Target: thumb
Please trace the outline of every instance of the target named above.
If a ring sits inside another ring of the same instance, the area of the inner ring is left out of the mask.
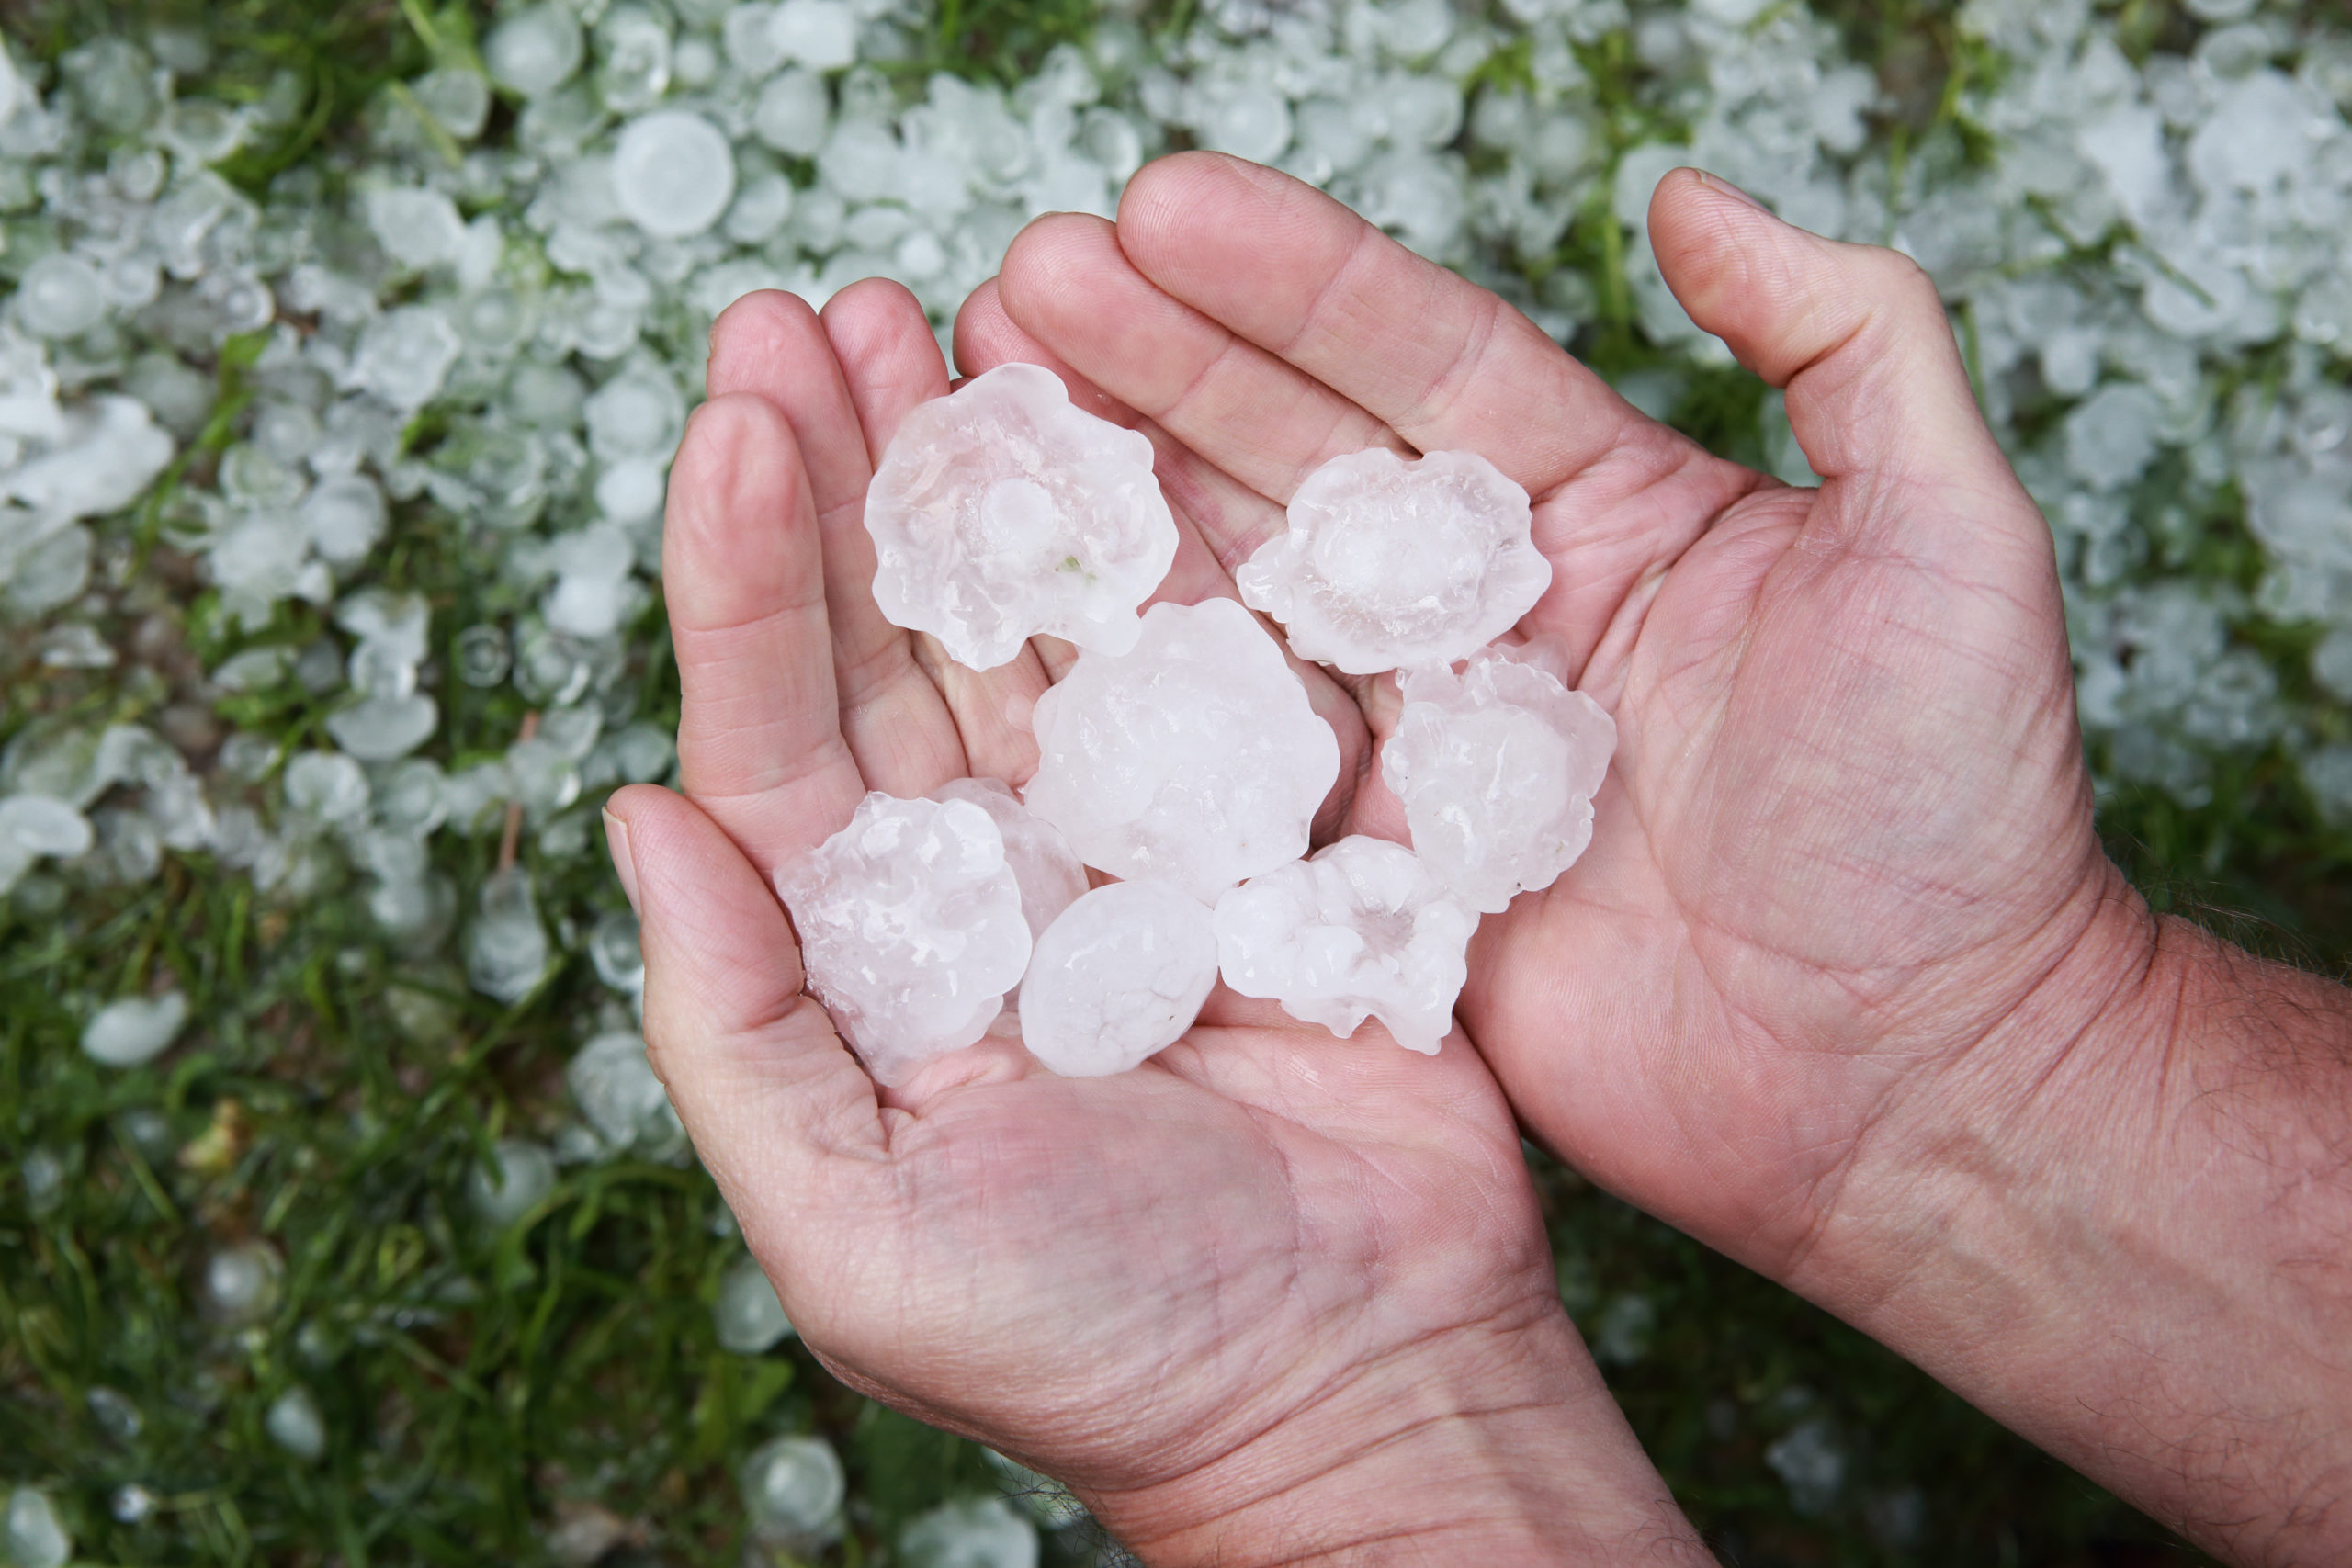
[[[1984,487],[2022,497],[2006,458],[1984,424],[1937,288],[1923,269],[1895,250],[1829,241],[1781,221],[1738,189],[1715,177],[1687,167],[1668,173],[1654,192],[1648,214],[1653,244],[1664,278],[1696,324],[1724,340],[1740,362],[1786,394],[1791,424],[1814,470],[1830,480],[1862,474]]]

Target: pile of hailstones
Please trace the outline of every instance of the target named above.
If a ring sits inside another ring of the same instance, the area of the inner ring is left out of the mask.
[[[902,1084],[927,1062],[994,1033],[1018,1040],[1051,1071],[1074,1077],[1127,1071],[1185,1034],[1217,980],[1345,1038],[1372,1015],[1405,1047],[1434,1055],[1449,1030],[1479,912],[1501,911],[1517,892],[1548,886],[1583,851],[1616,737],[1609,715],[1561,679],[1565,661],[1548,645],[1495,646],[1549,586],[1551,568],[1532,546],[1527,493],[1477,454],[1447,450],[1408,461],[1382,448],[1335,457],[1303,482],[1288,510],[1288,531],[1261,546],[1237,575],[1243,602],[1281,622],[1295,653],[1354,675],[1402,671],[1402,718],[1381,755],[1385,780],[1404,804],[1414,847],[1349,835],[1306,859],[1310,821],[1338,780],[1340,746],[1276,642],[1240,603],[1138,606],[1159,586],[1177,553],[1177,525],[1154,478],[1149,440],[1075,408],[1051,371],[1015,363],[990,371],[909,417],[873,479],[865,517],[876,547],[876,598],[894,624],[934,635],[953,659],[978,671],[1002,665],[1042,632],[1081,650],[1033,713],[1040,761],[1022,797],[998,780],[959,779],[918,800],[869,793],[846,828],[778,874],[811,987],[877,1081]],[[1090,889],[1086,867],[1118,879]]]

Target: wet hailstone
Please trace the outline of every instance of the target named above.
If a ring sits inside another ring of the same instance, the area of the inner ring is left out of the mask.
[[[1387,841],[1352,834],[1314,855],[1261,874],[1226,895],[1216,907],[1215,922],[1222,977],[1239,995],[1277,999],[1290,1015],[1349,1038],[1367,1016],[1377,1017],[1401,1046],[1433,1055],[1452,1026],[1452,1009],[1466,976],[1465,950],[1478,917],[1447,893],[1410,851]]]
[[[908,1568],[1036,1568],[1041,1552],[1035,1526],[1001,1497],[966,1499],[941,1505],[910,1520],[899,1534],[899,1553]]]
[[[746,1458],[741,1472],[741,1490],[754,1536],[788,1544],[821,1536],[833,1529],[846,1494],[846,1477],[838,1456],[821,1438],[786,1435],[762,1446]]]
[[[455,261],[465,241],[465,223],[454,201],[443,192],[424,188],[392,186],[371,190],[366,195],[364,208],[369,227],[388,255],[402,265],[420,272]]]
[[[590,936],[588,945],[591,962],[600,980],[614,989],[635,995],[644,989],[645,969],[639,937],[639,922],[633,913],[626,908],[611,911],[599,919]]]
[[[24,274],[15,296],[17,314],[25,326],[41,337],[58,339],[75,337],[96,325],[106,314],[107,307],[98,273],[84,259],[69,253],[55,253],[34,263]]]
[[[608,1153],[634,1153],[646,1158],[667,1158],[684,1145],[683,1129],[658,1077],[653,1072],[642,1036],[616,1030],[597,1035],[582,1047],[566,1068],[566,1084],[577,1106]]]
[[[469,1192],[477,1212],[492,1226],[501,1227],[513,1224],[537,1206],[553,1189],[557,1177],[554,1160],[545,1146],[522,1139],[505,1138],[496,1141],[488,1156],[476,1164],[469,1179]]]
[[[323,1417],[313,1395],[299,1383],[287,1389],[270,1404],[264,1417],[264,1431],[277,1447],[306,1463],[315,1462],[326,1453],[327,1438]]]
[[[1295,653],[1357,674],[1444,663],[1464,658],[1517,623],[1551,582],[1551,567],[1532,543],[1527,493],[1476,452],[1442,451],[1409,461],[1380,447],[1333,458],[1303,480],[1288,506],[1289,530],[1265,542],[1234,575],[1244,602],[1283,622]]]
[[[36,1213],[47,1213],[57,1207],[64,1198],[68,1169],[63,1156],[55,1148],[35,1147],[26,1152],[19,1163],[18,1173],[25,1190],[28,1207]]]
[[[1005,857],[1020,892],[1022,913],[1034,939],[1038,936],[1075,900],[1087,891],[1085,869],[1058,829],[1028,810],[1008,784],[992,778],[957,778],[943,784],[930,794],[933,800],[963,800],[980,807],[996,824],[1003,839]]]
[[[155,1057],[170,1045],[184,1026],[187,1014],[187,998],[175,990],[158,998],[125,998],[108,1004],[91,1019],[82,1033],[81,1043],[84,1053],[103,1065],[118,1067],[136,1066]]]
[[[795,1333],[770,1280],[756,1259],[747,1255],[731,1265],[722,1278],[712,1311],[717,1337],[721,1348],[734,1354],[756,1356]]]
[[[892,623],[934,634],[958,663],[989,669],[1014,659],[1029,637],[1044,632],[1105,653],[1125,653],[1139,634],[1135,610],[1166,575],[1177,547],[1174,520],[1154,478],[1148,438],[1075,408],[1058,377],[1036,365],[1009,364],[978,376],[951,396],[922,404],[903,419],[869,487],[864,520],[876,548],[876,599]]]
[[[108,1513],[119,1523],[133,1527],[153,1517],[159,1506],[159,1500],[152,1490],[135,1482],[119,1486],[109,1497]]]
[[[137,1404],[120,1391],[106,1385],[94,1385],[85,1395],[85,1402],[94,1418],[109,1438],[118,1442],[128,1443],[137,1438],[144,1428],[144,1418]]]
[[[253,1241],[227,1247],[211,1254],[203,1265],[198,1286],[200,1303],[209,1315],[230,1325],[242,1325],[265,1320],[277,1308],[284,1269],[277,1252],[266,1242]]]
[[[1528,651],[1491,648],[1474,654],[1459,676],[1446,666],[1408,672],[1401,682],[1403,707],[1380,756],[1384,777],[1405,805],[1414,849],[1429,871],[1471,908],[1499,912],[1519,891],[1545,888],[1582,853],[1593,832],[1592,799],[1603,780],[1617,740],[1614,721],[1595,703],[1557,678],[1564,662],[1541,646]]]
[[[527,872],[517,865],[493,874],[482,885],[477,913],[465,933],[468,979],[475,989],[502,1002],[514,1003],[529,994],[548,970],[552,953]]]
[[[623,130],[614,151],[611,175],[615,197],[622,213],[650,236],[675,239],[699,234],[712,226],[725,211],[735,186],[732,150],[725,136],[705,118],[690,111],[673,109],[644,114]]]
[[[13,886],[36,861],[47,857],[68,858],[86,853],[95,842],[95,832],[88,819],[73,804],[45,795],[27,793],[0,797],[0,892]]]
[[[1033,721],[1042,760],[1024,794],[1028,808],[1060,829],[1085,863],[1127,880],[1168,880],[1205,903],[1236,882],[1298,858],[1306,849],[1309,824],[1339,776],[1339,747],[1331,728],[1311,710],[1304,687],[1254,617],[1234,601],[1216,599],[1197,605],[1155,604],[1145,614],[1140,641],[1125,656],[1088,652],[1036,704]]]
[[[579,26],[566,7],[545,3],[510,15],[491,31],[484,47],[484,59],[493,79],[527,98],[539,98],[555,90],[578,71],[584,58],[584,44]]]
[[[18,1568],[62,1568],[73,1557],[73,1542],[48,1495],[30,1486],[19,1486],[10,1494],[4,1521],[0,1521],[0,1548],[5,1548],[7,1561]]]
[[[1094,1077],[1129,1070],[1181,1037],[1191,1026],[1218,977],[1218,948],[1209,909],[1190,895],[1164,882],[1128,882],[1107,885],[1080,897],[1038,939],[1020,994],[1020,1034],[1027,1050],[1052,1071],[1065,1077]]]

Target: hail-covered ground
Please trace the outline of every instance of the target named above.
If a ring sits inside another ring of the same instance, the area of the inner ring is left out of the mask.
[[[1795,480],[1807,477],[1778,404],[1691,326],[1659,282],[1640,222],[1657,176],[1685,162],[1720,172],[1807,228],[1908,250],[1942,286],[1983,402],[2053,526],[2064,565],[2086,731],[2112,815],[2169,874],[2352,859],[2352,35],[2290,4],[1993,0],[1881,8],[1882,29],[1763,0],[1212,3],[1091,16],[1040,6],[1017,82],[963,57],[957,21],[913,0],[558,2],[477,15],[409,7],[417,65],[343,114],[296,68],[226,84],[205,34],[157,26],[8,40],[0,90],[0,1553],[19,1562],[441,1560],[479,1541],[556,1560],[736,1561],[740,1550],[935,1562],[1088,1562],[1099,1551],[1064,1495],[848,1395],[797,1351],[643,1060],[635,931],[593,828],[610,788],[672,776],[675,697],[657,601],[663,486],[717,310],[759,287],[827,296],[876,274],[905,282],[942,326],[1036,212],[1112,209],[1123,180],[1161,150],[1205,145],[1283,166],[1511,299],[1647,409]],[[2052,1483],[1913,1375],[1552,1173],[1563,1289],[1677,1488],[1729,1548],[1828,1541],[1970,1560],[2145,1529]]]

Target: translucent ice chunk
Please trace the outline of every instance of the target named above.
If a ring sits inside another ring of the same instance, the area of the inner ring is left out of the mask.
[[[1058,377],[1037,366],[1008,363],[974,378],[954,395],[922,404],[902,422],[870,486],[864,520],[876,546],[876,598],[892,623],[936,635],[956,660],[978,670],[1012,660],[1030,635],[1046,632],[1104,653],[1125,653],[1136,642],[1136,607],[1160,583],[1173,559],[1177,537],[1173,518],[1154,478],[1149,439],[1073,407]]]
[[[1218,953],[1208,908],[1167,882],[1123,882],[1087,892],[1039,937],[1021,992],[1021,1037],[1031,1054],[1061,1077],[1094,1077],[1128,1070],[1180,1038],[1193,1021],[1216,980]]]
[[[580,1049],[566,1068],[566,1084],[582,1114],[608,1150],[658,1156],[683,1143],[683,1130],[662,1083],[650,1066],[643,1038],[632,1032],[617,1031],[597,1035]]]
[[[857,11],[843,0],[783,0],[775,7],[770,26],[771,37],[781,58],[820,71],[836,70],[851,64],[856,56]]]
[[[584,42],[578,24],[566,7],[548,3],[513,14],[491,32],[483,54],[493,79],[526,97],[537,98],[552,91],[577,72],[584,58]]]
[[[73,1541],[46,1495],[29,1486],[18,1486],[9,1496],[4,1526],[0,1526],[0,1547],[4,1547],[6,1561],[22,1568],[62,1568],[73,1557]]]
[[[1592,797],[1600,786],[1617,739],[1611,716],[1584,694],[1572,691],[1534,656],[1496,648],[1474,655],[1460,676],[1446,666],[1410,672],[1402,681],[1403,705],[1396,730],[1382,748],[1383,776],[1406,807],[1413,844],[1424,865],[1462,900],[1481,912],[1501,911],[1518,891],[1545,888],[1581,854],[1593,834]]]
[[[97,271],[80,257],[62,251],[41,258],[26,270],[16,294],[17,312],[25,326],[42,337],[56,339],[73,338],[95,326],[107,311]]]
[[[156,998],[127,998],[110,1003],[93,1017],[82,1034],[81,1044],[85,1054],[102,1065],[128,1068],[149,1061],[170,1045],[181,1030],[188,1014],[186,998],[176,990]]]
[[[303,1386],[296,1385],[286,1390],[266,1411],[264,1425],[266,1432],[276,1445],[303,1462],[314,1462],[324,1455],[328,1440],[322,1416],[314,1397]]]
[[[725,135],[700,115],[683,109],[663,109],[639,116],[621,130],[612,164],[613,192],[623,214],[651,236],[673,239],[700,234],[715,224],[725,211],[735,187],[732,152]]]
[[[365,201],[366,220],[385,252],[402,265],[422,271],[456,259],[465,235],[464,222],[454,201],[443,192],[415,187],[388,187],[369,191]]]
[[[755,1355],[764,1351],[795,1332],[772,1283],[756,1259],[748,1255],[737,1260],[722,1278],[712,1313],[717,1337],[722,1348],[736,1354]]]
[[[478,1213],[493,1226],[508,1225],[533,1209],[553,1190],[557,1178],[556,1166],[548,1150],[538,1144],[512,1138],[496,1141],[491,1157],[476,1166],[469,1181],[470,1198]]]
[[[1451,1027],[1453,1007],[1466,976],[1465,948],[1478,918],[1444,891],[1412,852],[1391,842],[1358,835],[1342,839],[1312,857],[1270,871],[1224,896],[1214,918],[1224,981],[1240,995],[1277,999],[1288,1014],[1348,1038],[1368,1015],[1378,1017],[1400,1045],[1434,1055]]]
[[[745,1461],[740,1484],[753,1534],[764,1540],[806,1538],[826,1529],[841,1508],[846,1494],[845,1472],[831,1447],[820,1438],[795,1435],[776,1438],[756,1450]]]
[[[1129,880],[1167,879],[1206,903],[1234,883],[1295,859],[1306,851],[1311,819],[1339,776],[1339,749],[1331,728],[1312,712],[1304,687],[1257,620],[1234,601],[1216,599],[1196,605],[1154,604],[1143,618],[1141,637],[1130,652],[1116,656],[1089,651],[1036,704],[1033,721],[1042,761],[1024,795],[1030,809],[1061,829],[1084,863]]]
[[[198,1280],[198,1296],[208,1315],[230,1325],[252,1324],[267,1317],[278,1305],[285,1266],[277,1252],[266,1242],[251,1241],[218,1250],[207,1259]]]
[[[414,411],[432,400],[439,390],[464,345],[442,310],[431,305],[408,305],[387,312],[371,322],[362,334],[349,368],[350,382],[398,411]]]
[[[68,857],[88,852],[95,840],[91,822],[70,802],[39,794],[21,794],[0,798],[0,848],[17,849],[29,855]]]
[[[1409,462],[1385,448],[1335,457],[1307,477],[1289,502],[1289,531],[1264,543],[1235,575],[1243,600],[1284,624],[1294,652],[1355,674],[1442,663],[1463,658],[1516,623],[1549,586],[1552,568],[1531,541],[1531,514],[1527,493],[1484,457],[1467,451],[1437,452]]]
[[[337,566],[356,565],[382,536],[388,521],[388,510],[381,490],[365,475],[350,474],[326,479],[312,489],[300,506],[300,515],[318,556]]]
[[[1036,1528],[1001,1497],[963,1499],[937,1506],[910,1521],[899,1535],[899,1559],[910,1568],[1036,1568],[1041,1554]]]
[[[1008,785],[993,778],[961,778],[950,781],[931,793],[933,800],[965,800],[982,807],[996,823],[1004,840],[1004,853],[1021,893],[1023,914],[1034,938],[1041,936],[1063,911],[1089,890],[1085,869],[1060,829],[1027,809]]]
[[[530,992],[548,965],[549,946],[527,874],[519,866],[494,873],[482,886],[478,914],[467,931],[465,944],[468,978],[475,989],[502,1002],[514,1003]]]
[[[323,723],[328,734],[345,752],[363,762],[378,763],[400,760],[433,736],[438,725],[438,708],[433,697],[413,692],[403,694],[370,696],[355,706],[330,715]]]
[[[885,1085],[903,1082],[924,1063],[978,1041],[1028,964],[1032,942],[1001,833],[987,811],[967,800],[899,800],[876,791],[866,796],[846,828],[778,873],[777,884],[799,935],[809,985],[874,1077]]]

